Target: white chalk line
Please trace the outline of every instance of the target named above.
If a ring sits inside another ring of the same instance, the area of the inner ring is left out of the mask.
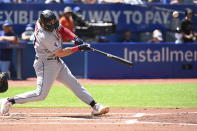
[[[179,114],[187,114],[185,113],[190,114],[197,114],[197,112],[175,112],[173,113],[145,113],[144,117],[145,116],[151,116],[162,115],[166,115]]]
[[[26,123],[20,122],[1,122],[0,125],[125,125],[128,123],[122,122],[115,123],[109,122],[97,123],[91,122],[83,123],[85,122],[78,123],[80,122],[73,122],[69,123],[65,122],[30,122]]]
[[[20,118],[21,116],[21,118],[30,117],[62,117],[60,116],[49,116],[52,115],[60,115],[64,116],[64,115],[68,117],[71,116],[72,114],[74,118],[76,116],[78,115],[82,117],[84,116],[82,115],[87,115],[83,117],[87,117],[89,115],[91,117],[90,113],[10,113],[10,115],[8,116],[0,116],[0,118],[9,118],[16,117]],[[151,113],[153,114],[147,113],[108,113],[108,115],[104,117],[102,116],[92,116],[92,120],[93,118],[97,119],[100,118],[104,118],[106,119],[110,117],[111,118],[133,118],[131,117],[137,118],[145,116],[152,116],[159,115],[174,114],[178,114],[176,113],[181,114],[185,113],[192,114],[197,114],[197,112],[177,112],[175,113]],[[44,115],[42,116],[33,116],[35,115]],[[112,115],[117,115],[115,116],[110,116]],[[125,116],[122,115],[127,115]],[[68,118],[71,119],[73,118]],[[67,116],[68,114],[69,116]],[[77,119],[79,119],[78,117]]]
[[[180,123],[166,122],[153,122],[139,121],[136,119],[132,119],[134,120],[129,120],[125,121],[125,123],[130,124],[153,124],[166,125],[179,125],[192,126],[197,126],[197,124],[189,123]]]
[[[146,113],[136,113],[136,114],[131,117],[142,117],[146,115]]]
[[[140,117],[152,115],[159,115],[174,114],[182,114],[186,113],[191,114],[197,114],[197,112],[174,112],[170,113],[108,113],[108,115],[128,115],[128,116],[132,115],[132,117]],[[25,112],[21,113],[9,113],[12,115],[21,115],[19,114],[24,115],[91,115],[91,113],[79,113],[81,112],[77,113],[76,112],[72,113],[43,113],[45,112],[41,113],[42,112],[34,113]]]
[[[32,113],[25,112],[21,113],[21,114],[26,114],[39,115],[89,115],[92,113],[81,113],[83,112],[79,113],[81,112],[67,113],[38,113],[40,112],[36,113]],[[137,113],[109,113],[107,114],[116,115],[133,115]],[[10,113],[13,114],[20,114],[20,113]]]
[[[49,119],[31,119],[32,121],[35,120],[33,121],[41,120],[45,120],[43,121],[47,120],[52,121],[56,120],[61,121],[67,120],[72,121],[70,120],[84,121],[96,121],[94,122],[103,120],[104,122],[104,120],[107,121],[111,120],[112,121],[125,121],[129,119],[92,119],[78,118],[51,118]]]
[[[60,117],[65,115],[65,118],[68,114],[69,115],[68,117],[72,115],[73,115],[73,117],[77,116],[78,115],[82,117],[83,117],[83,115],[84,117],[90,116],[91,118],[91,116],[90,113],[28,113],[26,112],[22,113],[10,113],[10,115],[8,116],[0,116],[0,118],[10,118],[18,116],[18,117],[21,116],[22,118],[25,117],[37,117],[33,115],[44,115],[42,116],[36,116],[39,117]],[[197,112],[177,112],[173,113],[108,113],[105,117],[101,116],[92,116],[93,119],[94,118],[108,118],[106,117],[115,118],[128,118],[133,117],[137,118],[145,116],[152,116],[159,115],[176,114],[186,114],[184,113],[191,114],[197,114]],[[60,116],[49,116],[51,115],[62,115]],[[112,115],[117,115],[115,116],[110,116]],[[87,116],[84,116],[84,114],[85,115]]]
[[[197,114],[197,112],[175,112],[173,113],[108,113],[109,116],[107,117],[113,118],[117,118],[121,119],[122,117],[122,119],[127,118],[134,118],[132,117],[136,118],[139,118],[145,116],[150,116],[165,115],[180,114],[187,114],[185,113],[190,114]],[[45,114],[52,115],[50,114],[57,115],[59,114],[64,115],[90,115],[90,113],[27,113],[25,114],[40,115],[47,115]],[[98,118],[100,117],[96,117],[94,118]],[[107,118],[106,116],[105,119]],[[114,116],[111,116],[112,115]]]
[[[88,123],[81,122],[83,123],[75,122],[68,123],[66,122],[27,122],[29,123],[21,122],[0,122],[0,125],[60,125],[58,124],[63,125],[126,125],[141,124],[152,124],[157,125],[155,124],[160,125],[179,125],[184,126],[182,125],[187,126],[197,126],[197,124],[185,123],[177,123],[161,122],[150,122],[142,121],[138,121],[135,119],[133,120],[123,122],[119,122],[115,123],[109,122],[98,123],[86,122]]]
[[[97,120],[111,120],[111,122],[105,122],[101,123],[89,122],[88,123],[84,122],[80,123],[81,122],[70,122],[72,123],[64,122],[38,122],[40,123],[34,122],[0,122],[0,125],[6,125],[4,124],[13,125],[20,125],[18,124],[27,125],[35,125],[33,124],[39,125],[52,124],[50,125],[63,124],[70,125],[74,124],[87,125],[98,125],[123,125],[128,124],[126,125],[139,124],[154,124],[165,125],[163,124],[170,125],[180,125],[193,126],[197,126],[197,124],[189,123],[182,123],[158,122],[153,122],[139,121],[136,119],[125,119],[123,118],[134,117],[138,118],[141,117],[146,116],[150,116],[166,114],[177,114],[189,113],[187,114],[197,113],[197,112],[177,112],[173,113],[154,113],[150,114],[144,113],[110,113],[107,115],[132,115],[130,116],[118,116],[121,118],[117,119],[112,119],[105,117],[94,117],[89,119],[87,118],[61,118],[57,116],[54,116],[58,118],[48,118],[51,116],[44,116],[42,117],[47,117],[47,119],[34,119],[37,120],[87,120],[85,121],[90,120],[90,121]],[[28,115],[77,115],[87,115],[91,113],[11,113],[11,115],[22,115],[29,114],[25,116],[21,117],[22,118],[29,117],[29,116]],[[0,116],[0,118],[8,118],[11,116]],[[31,117],[33,117],[34,116],[30,116]],[[17,118],[18,117],[14,118],[17,119]],[[41,117],[43,116],[38,116]],[[113,116],[108,116],[111,117]],[[19,116],[19,120],[20,118]],[[118,123],[117,121],[118,119]],[[101,119],[98,119],[99,118]]]
[[[110,113],[108,115],[98,116],[91,116],[90,113],[10,113],[10,115],[8,116],[0,116],[0,118],[9,119],[31,119],[32,121],[37,120],[69,120],[89,121],[99,121],[103,120],[120,121],[129,120],[127,119],[132,118],[133,115],[137,113]],[[55,115],[59,115],[60,116],[55,116]],[[124,114],[124,116],[122,115]]]

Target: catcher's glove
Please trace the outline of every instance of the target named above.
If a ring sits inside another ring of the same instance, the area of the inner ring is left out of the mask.
[[[4,72],[0,72],[0,93],[6,92],[8,89],[8,73]]]

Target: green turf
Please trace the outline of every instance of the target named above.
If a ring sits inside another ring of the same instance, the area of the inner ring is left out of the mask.
[[[185,84],[181,83],[182,84],[135,84],[113,85],[85,85],[85,87],[92,95],[98,102],[102,103],[111,107],[154,107],[177,108],[197,108],[197,83],[189,83]],[[88,107],[88,106],[75,97],[71,91],[66,88],[62,86],[54,86],[51,90],[48,96],[44,101],[36,102],[32,102],[24,104],[14,106],[18,107]],[[10,88],[8,92],[0,94],[0,98],[6,97],[13,96],[17,94],[36,89],[32,87],[13,87],[15,88]]]

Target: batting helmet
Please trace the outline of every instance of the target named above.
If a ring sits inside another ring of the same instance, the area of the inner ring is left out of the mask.
[[[40,15],[40,22],[43,23],[45,31],[46,30],[52,32],[53,30],[58,28],[59,26],[59,21],[58,21],[56,16],[55,13],[50,10],[44,10]]]

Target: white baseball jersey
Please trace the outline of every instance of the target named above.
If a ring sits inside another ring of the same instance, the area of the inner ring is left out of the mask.
[[[53,32],[51,32],[45,31],[41,26],[39,22],[37,21],[36,27],[35,30],[35,38],[34,45],[35,43],[34,47],[36,52],[36,56],[40,58],[45,58],[52,57],[54,56],[54,52],[57,50],[62,48],[62,41],[61,37],[57,32],[55,29]]]
[[[93,99],[83,86],[80,85],[80,84],[72,74],[68,68],[62,60],[60,59],[47,60],[47,58],[55,57],[54,56],[54,52],[57,50],[62,48],[62,40],[61,36],[57,31],[49,32],[45,31],[41,26],[39,22],[36,23],[36,28],[34,33],[35,35],[35,41],[34,46],[36,53],[37,60],[36,58],[33,64],[36,73],[37,79],[37,89],[33,91],[18,95],[14,98],[16,103],[20,104],[28,102],[33,101],[43,100],[48,94],[49,91],[52,86],[53,82],[56,80],[60,81],[62,83],[72,90],[75,94],[78,97],[84,102],[89,105],[93,100]],[[66,34],[63,35],[66,36]]]

